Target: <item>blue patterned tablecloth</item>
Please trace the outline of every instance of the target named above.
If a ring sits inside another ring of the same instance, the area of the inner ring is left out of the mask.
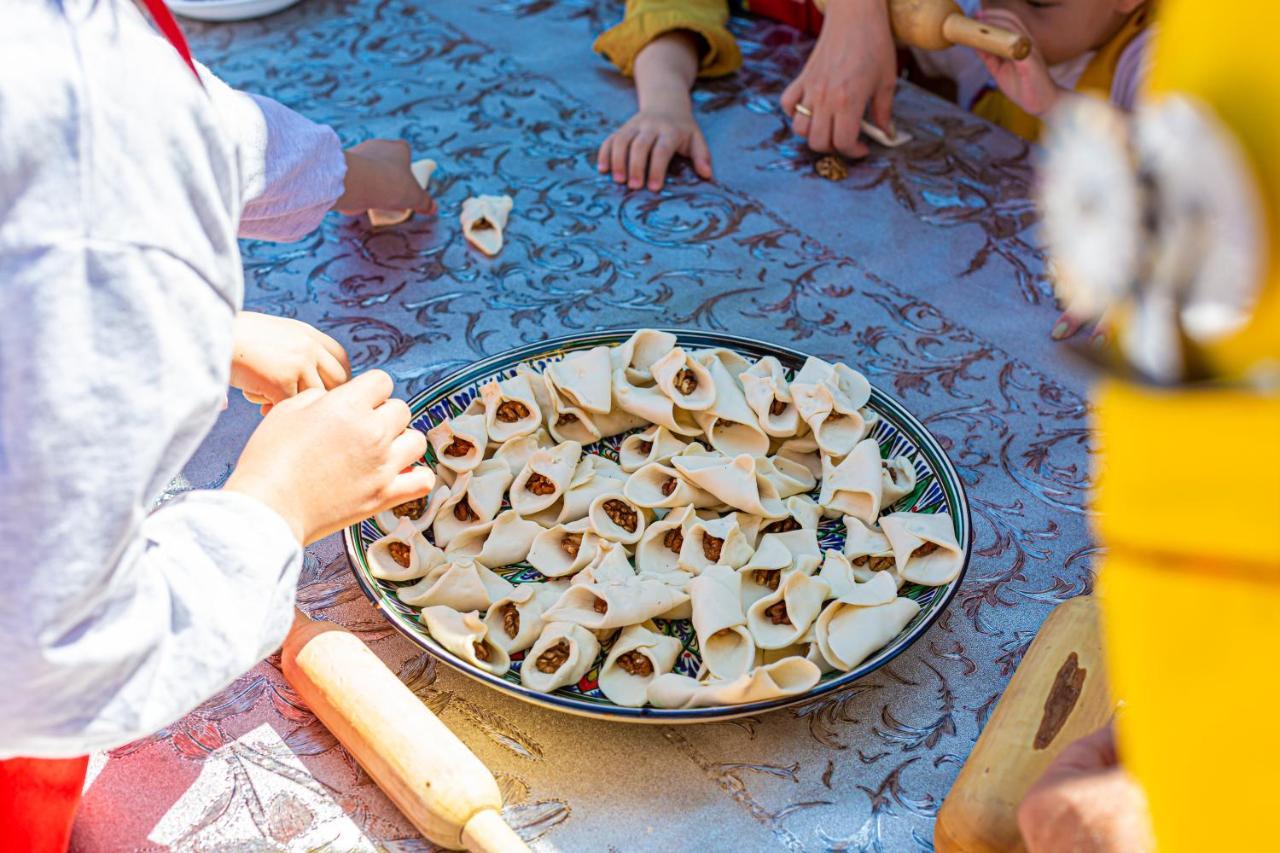
[[[815,175],[812,155],[790,135],[776,101],[807,55],[809,39],[765,21],[734,21],[747,59],[743,73],[698,87],[697,110],[715,157],[716,183],[704,183],[682,168],[660,194],[619,189],[593,167],[597,144],[635,107],[628,83],[589,50],[592,36],[621,16],[620,4],[598,0],[451,2],[306,0],[287,12],[254,23],[187,26],[197,55],[234,85],[267,94],[337,129],[347,145],[369,137],[403,137],[441,164],[434,183],[442,216],[374,233],[366,223],[332,214],[320,230],[294,245],[244,244],[248,308],[305,319],[342,341],[357,369],[387,369],[406,396],[476,358],[573,330],[652,325],[728,330],[848,362],[903,400],[942,439],[969,489],[976,531],[972,569],[950,611],[911,650],[846,692],[803,707],[739,721],[686,727],[639,726],[586,721],[521,704],[434,663],[391,630],[359,594],[336,537],[310,548],[298,597],[303,608],[354,628],[494,770],[507,797],[507,818],[541,851],[928,850],[939,804],[1037,628],[1053,604],[1089,588],[1091,551],[1082,506],[1088,481],[1084,388],[1047,335],[1055,314],[1034,236],[1030,151],[1024,143],[904,83],[895,104],[898,122],[916,141],[896,151],[877,151],[836,184]],[[77,849],[429,850],[298,700],[271,659],[184,719],[151,738],[96,758],[73,845]],[[237,398],[185,473],[186,486],[215,487],[226,477],[258,415]],[[456,217],[463,198],[482,192],[512,194],[515,204],[503,253],[490,260],[467,247]]]

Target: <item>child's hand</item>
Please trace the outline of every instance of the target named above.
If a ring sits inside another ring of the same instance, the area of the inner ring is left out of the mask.
[[[641,110],[604,141],[598,152],[598,169],[602,174],[611,171],[615,183],[626,183],[631,189],[638,189],[647,184],[650,191],[658,191],[663,187],[669,163],[677,152],[692,160],[696,173],[704,179],[712,178],[711,156],[706,141],[688,106],[682,106],[665,104]]]
[[[374,369],[330,392],[313,388],[283,402],[268,415],[249,440],[224,488],[251,495],[280,513],[303,545],[383,510],[422,496],[435,486],[435,475],[429,467],[416,464],[427,448],[426,438],[421,432],[408,428],[411,413],[405,401],[391,398],[395,386],[388,374]]]
[[[345,383],[351,375],[347,353],[336,340],[300,321],[250,312],[242,312],[236,316],[230,384],[241,390],[248,401],[261,405],[265,414],[274,404],[312,388],[323,390]]]
[[[344,152],[347,166],[343,195],[335,202],[334,209],[349,215],[360,215],[371,209],[382,210],[412,210],[423,215],[433,215],[436,210],[436,203],[418,183],[411,171],[411,152],[407,143],[402,140],[373,139],[357,144]]]
[[[1000,90],[1016,104],[1029,114],[1041,118],[1047,115],[1066,91],[1057,85],[1049,74],[1047,64],[1033,40],[1030,54],[1021,61],[1010,60],[980,51],[978,53]],[[1011,30],[1030,37],[1030,33],[1022,22],[1011,12],[1001,9],[981,10],[975,17],[985,22]]]

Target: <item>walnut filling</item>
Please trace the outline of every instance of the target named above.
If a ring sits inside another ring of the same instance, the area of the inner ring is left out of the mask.
[[[424,514],[427,505],[427,501],[426,497],[421,497],[398,505],[392,508],[392,514],[398,518],[406,517],[412,520],[418,520]]]
[[[924,542],[913,551],[912,556],[915,557],[922,557],[927,556],[939,550],[940,546],[933,542]]]
[[[638,524],[638,514],[633,508],[623,501],[616,499],[611,499],[604,502],[602,507],[612,522],[629,533],[635,532]]]
[[[627,673],[634,676],[646,677],[653,674],[653,667],[651,662],[648,658],[637,651],[630,651],[618,657],[616,663]]]
[[[571,413],[566,413],[559,416],[556,422],[556,426],[566,426],[578,421],[578,417]]]
[[[690,368],[684,368],[677,373],[674,380],[675,388],[683,395],[688,396],[692,394],[697,390],[699,383],[697,376]]]
[[[684,541],[682,531],[678,528],[673,528],[665,533],[663,539],[663,545],[672,552],[678,554],[682,547]]]
[[[793,517],[789,517],[772,523],[763,528],[763,533],[778,533],[794,531],[801,529],[801,524]]]
[[[456,458],[466,456],[473,450],[474,446],[472,443],[462,438],[455,436],[451,443],[445,447],[443,452],[447,456]]]
[[[404,568],[408,568],[411,561],[411,548],[407,543],[396,541],[392,541],[388,547],[388,551],[392,559],[399,565]]]
[[[514,603],[507,602],[501,610],[503,629],[510,638],[514,639],[519,632],[520,626],[520,616],[519,611]]]
[[[771,623],[775,625],[792,624],[787,609],[785,601],[779,601],[764,610],[764,615],[770,618]]]
[[[844,419],[847,416],[838,412],[833,411],[826,419],[827,422],[836,422]]]
[[[899,481],[899,472],[896,466],[891,466],[887,460],[882,460],[882,468],[888,475],[891,482],[895,485],[897,485]]]
[[[867,567],[874,571],[892,570],[895,566],[896,562],[893,556],[881,556],[861,555],[852,559],[852,565],[860,567]]]
[[[553,494],[556,490],[556,486],[549,478],[539,473],[533,473],[528,479],[525,485],[525,489],[535,495],[542,496]]]
[[[647,457],[653,450],[653,441],[641,440],[636,443],[637,451]]]
[[[530,413],[528,407],[519,401],[507,400],[500,404],[497,408],[495,414],[496,419],[504,423],[513,423],[528,417]]]
[[[662,484],[660,488],[661,493],[664,497],[669,496],[675,491],[679,484],[679,481],[674,477],[668,477]]]
[[[480,520],[478,514],[474,512],[468,500],[464,499],[455,505],[453,512],[454,517],[459,521],[464,522],[471,522]]]
[[[775,398],[775,400],[770,404],[769,411],[770,415],[775,416],[781,415],[787,409],[787,404],[782,401]]]
[[[771,590],[776,591],[779,585],[780,581],[781,570],[762,570],[753,570],[752,576],[753,580],[757,585],[764,586]]]
[[[489,649],[481,643],[475,642],[473,645],[474,653],[477,660],[485,662],[489,660],[491,655]]]
[[[717,563],[720,559],[724,543],[724,539],[703,534],[702,548],[705,558],[712,563]]]
[[[848,176],[848,169],[843,159],[838,155],[828,155],[818,160],[815,164],[815,171],[822,177],[832,181],[842,180]]]
[[[576,559],[580,550],[583,537],[582,533],[570,533],[564,535],[560,542],[560,548],[566,555],[572,559]]]
[[[473,221],[472,226],[472,232],[478,231],[493,230],[495,229],[495,225],[486,218],[482,217]]]
[[[593,601],[592,608],[598,614],[605,614],[608,609],[608,602],[601,598],[597,598]]]
[[[541,654],[534,663],[538,671],[548,674],[554,674],[567,660],[570,654],[570,647],[567,640],[562,639]]]

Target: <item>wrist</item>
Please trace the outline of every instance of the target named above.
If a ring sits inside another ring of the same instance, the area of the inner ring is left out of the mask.
[[[309,540],[309,530],[302,520],[302,513],[292,505],[287,496],[261,482],[251,474],[245,472],[238,466],[223,485],[222,490],[237,493],[252,498],[271,510],[283,520],[300,545],[305,547]]]
[[[361,176],[366,172],[367,162],[364,157],[349,150],[344,150],[343,155],[345,166],[342,195],[333,202],[332,210],[353,209],[351,202],[354,188],[359,186],[361,182]]]

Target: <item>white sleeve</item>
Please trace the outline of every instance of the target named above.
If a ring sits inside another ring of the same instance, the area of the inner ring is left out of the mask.
[[[147,247],[62,243],[0,252],[0,445],[0,537],[8,554],[0,564],[0,685],[0,756],[72,756],[121,745],[171,724],[278,647],[289,626],[302,552],[284,519],[247,495],[216,491],[190,491],[152,512],[153,503],[201,442],[215,420],[226,381],[233,307],[183,260]]]
[[[239,228],[239,237],[283,242],[295,241],[315,229],[343,192],[346,165],[340,140],[330,126],[315,123],[272,99],[235,90],[200,65],[201,76],[218,112],[222,116],[227,134],[234,139],[239,153],[243,207]]]

